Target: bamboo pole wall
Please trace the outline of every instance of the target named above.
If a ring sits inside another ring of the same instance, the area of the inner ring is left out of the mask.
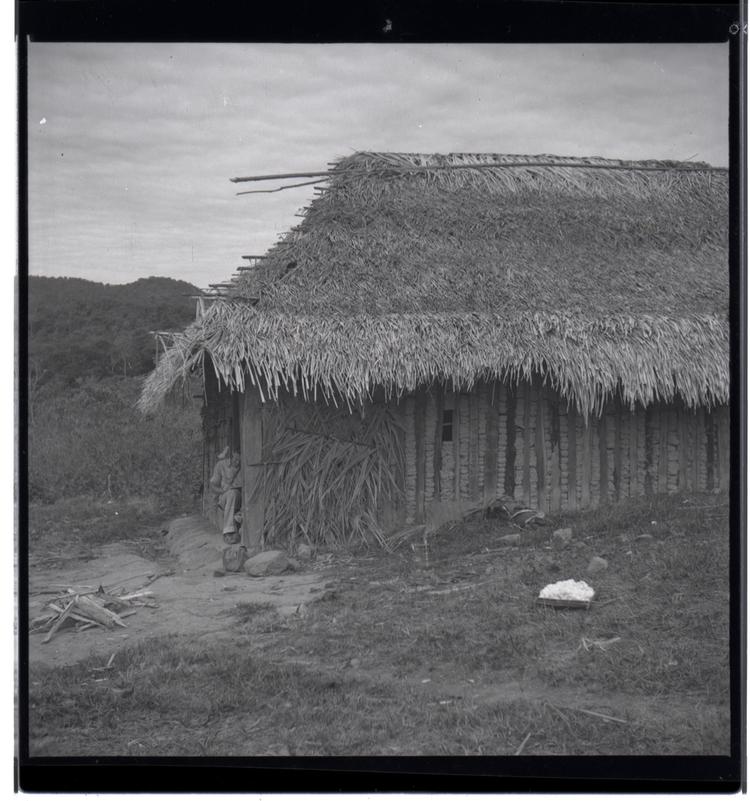
[[[443,425],[439,424],[439,431],[440,441],[435,443],[441,454],[440,473],[440,501],[449,500],[455,498],[457,475],[455,471],[458,440],[442,442]],[[452,419],[451,429],[455,429],[457,424],[456,401],[455,393],[445,392],[442,399],[443,411],[451,413]]]
[[[406,523],[414,522],[416,514],[416,435],[414,422],[415,418],[415,401],[413,397],[407,397],[400,406],[403,410],[405,469],[405,481],[404,490]]]
[[[243,481],[242,504],[242,543],[251,551],[262,546],[262,534],[265,520],[266,502],[265,491],[260,494],[253,492],[256,485],[265,486],[265,468],[263,464],[268,458],[267,446],[263,439],[264,419],[268,416],[261,404],[258,392],[251,390],[243,393],[243,404],[240,410],[241,418],[241,457]],[[270,539],[274,539],[272,531]]]
[[[690,410],[680,402],[631,409],[615,399],[607,403],[601,416],[587,421],[552,389],[537,381],[513,387],[497,382],[477,385],[472,392],[453,393],[433,386],[401,403],[406,422],[406,522],[423,522],[433,502],[491,503],[494,499],[507,498],[547,512],[593,507],[644,494],[727,489],[729,484],[729,420],[727,408]],[[452,440],[443,441],[444,410],[452,411]]]
[[[454,392],[436,385],[403,398],[391,407],[403,426],[403,502],[389,512],[395,523],[426,523],[432,504],[474,506],[508,498],[546,512],[589,508],[635,496],[669,492],[728,490],[730,478],[729,465],[730,436],[728,407],[689,409],[681,403],[658,403],[632,410],[616,400],[607,403],[602,416],[587,420],[541,380],[512,387],[497,381],[478,385],[470,392]],[[204,451],[203,465],[204,515],[215,522],[216,512],[210,497],[209,481],[220,450],[248,442],[238,397],[219,389],[213,375],[206,383],[207,403],[203,411]]]

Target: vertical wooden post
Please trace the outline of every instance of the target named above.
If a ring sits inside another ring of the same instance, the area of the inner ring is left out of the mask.
[[[272,416],[278,412],[278,408],[268,402],[261,405],[261,423],[263,435],[262,444],[263,480],[266,482],[265,489],[264,518],[263,522],[264,534],[261,544],[262,546],[268,539],[275,543],[277,530],[276,525],[276,498],[268,485],[268,463],[271,459],[271,446],[270,433],[273,429],[274,422]]]
[[[487,418],[486,411],[487,407],[490,403],[490,398],[489,387],[485,382],[481,382],[478,387],[477,398],[477,437],[476,441],[477,455],[477,499],[481,500],[483,496],[483,483],[485,463],[486,437],[486,428]]]
[[[717,439],[718,443],[718,454],[717,458],[719,478],[719,486],[722,491],[728,491],[730,480],[730,461],[729,410],[728,406],[719,406],[716,414],[718,433]]]
[[[544,429],[545,425],[545,399],[542,385],[540,380],[537,386],[537,391],[532,394],[537,407],[535,433],[535,446],[537,481],[537,507],[545,512],[549,510],[548,496],[546,484],[545,433]]]
[[[678,436],[678,486],[681,492],[688,489],[688,440],[687,419],[688,409],[680,403],[676,407],[677,414]]]
[[[705,415],[706,453],[706,489],[712,490],[718,487],[715,456],[716,448],[714,419],[716,413],[714,409],[713,411]]]
[[[607,420],[606,411],[604,408],[598,421],[599,447],[599,501],[600,505],[604,505],[608,502],[609,478],[607,436]]]
[[[622,406],[619,401],[614,404],[614,460],[613,479],[615,496],[615,500],[619,502],[623,496],[622,483],[623,485],[622,442]]]
[[[409,395],[403,400],[404,443],[405,489],[406,521],[410,524],[415,522],[416,510],[416,447],[414,417],[415,413],[415,399],[413,395]]]
[[[582,432],[582,460],[581,483],[581,507],[584,509],[590,508],[591,503],[592,462],[593,442],[593,421],[590,415],[584,421]]]
[[[646,406],[637,406],[633,413],[634,438],[636,442],[635,453],[635,459],[631,468],[633,472],[637,494],[641,496],[645,495],[645,430]]]
[[[505,458],[505,470],[504,493],[506,497],[513,498],[515,494],[516,452],[515,444],[516,440],[516,388],[509,383],[506,398],[506,435]]]
[[[453,450],[454,478],[453,497],[456,502],[461,501],[461,461],[460,457],[461,449],[460,424],[461,420],[460,415],[460,396],[458,392],[454,392],[453,425]]]
[[[242,527],[241,534],[242,542],[250,552],[261,547],[264,523],[266,497],[264,485],[265,477],[265,465],[263,465],[263,428],[260,398],[256,390],[247,388],[242,397],[241,441],[240,445],[243,476],[242,519]]]
[[[630,498],[639,495],[638,480],[638,475],[641,468],[638,455],[638,409],[628,412],[627,420],[628,434],[628,452],[627,456],[628,464],[628,474],[629,478],[627,490],[627,494]]]
[[[653,495],[657,490],[658,486],[655,480],[655,458],[654,435],[655,422],[658,418],[655,412],[654,405],[652,402],[645,408],[645,427],[644,448],[645,452],[644,477],[644,490],[646,495]]]
[[[522,478],[523,496],[523,502],[527,505],[531,504],[530,456],[531,441],[530,422],[530,408],[531,404],[530,391],[530,387],[527,382],[522,388],[523,394],[523,456],[522,460],[523,468]]]
[[[441,501],[441,484],[443,433],[444,401],[444,393],[442,384],[438,384],[435,388],[435,410],[436,414],[433,463],[434,475],[434,487],[433,496],[437,501]]]
[[[486,421],[485,430],[486,436],[484,460],[483,493],[483,501],[486,506],[493,501],[496,493],[497,473],[498,441],[498,412],[493,402],[499,403],[496,383],[492,383],[490,394],[486,404]]]
[[[231,417],[230,422],[231,428],[230,441],[232,450],[239,450],[241,445],[241,421],[242,411],[241,406],[240,393],[236,392],[232,392],[230,396],[231,400]]]
[[[403,399],[394,402],[393,413],[402,425],[396,427],[397,435],[401,457],[402,457],[397,467],[397,484],[401,492],[396,499],[396,509],[399,520],[405,522],[407,515],[407,506],[406,501],[407,497],[406,466],[406,437],[405,426],[408,419],[406,416],[406,404]]]
[[[428,391],[425,391],[425,418],[424,423],[425,441],[424,445],[425,449],[425,491],[424,495],[425,499],[425,508],[427,509],[434,496],[434,457],[435,453],[434,446],[434,437],[436,422],[436,410],[432,388]]]
[[[574,510],[578,509],[577,494],[577,414],[574,406],[570,405],[568,411],[568,459],[567,463],[568,471],[568,500],[567,509]]]
[[[505,475],[506,459],[507,437],[507,389],[505,383],[497,382],[495,386],[496,419],[497,429],[496,470],[496,485],[494,491],[496,497],[501,498],[505,493]]]
[[[659,408],[659,453],[658,476],[658,487],[660,493],[665,493],[669,491],[669,411],[668,406],[664,403],[660,403]]]
[[[560,420],[560,412],[557,395],[551,395],[551,399],[548,407],[550,420],[549,426],[550,434],[550,468],[549,507],[550,511],[559,511],[561,507],[561,498],[562,494],[561,483],[561,443]],[[568,443],[568,454],[570,452]]]
[[[469,496],[471,500],[475,500],[478,496],[479,448],[479,427],[478,390],[476,386],[468,396],[469,412],[469,430],[468,434],[469,442],[469,450],[468,473]]]
[[[694,487],[697,492],[706,490],[704,474],[705,454],[704,408],[701,406],[695,410],[695,428],[693,442],[694,447],[693,452]]]
[[[414,423],[416,458],[416,502],[415,521],[419,523],[424,522],[425,516],[425,429],[426,395],[423,390],[418,390],[415,399],[415,410]]]

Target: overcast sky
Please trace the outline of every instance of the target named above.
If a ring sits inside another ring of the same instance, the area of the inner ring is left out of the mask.
[[[30,273],[121,283],[152,275],[177,277],[201,286],[228,278],[243,254],[261,254],[299,220],[294,215],[313,197],[311,187],[263,195],[235,196],[244,186],[227,180],[238,175],[327,169],[327,162],[358,150],[417,152],[481,152],[701,160],[725,167],[728,159],[728,53],[726,45],[412,45],[64,44],[32,43],[29,48],[29,175]]]

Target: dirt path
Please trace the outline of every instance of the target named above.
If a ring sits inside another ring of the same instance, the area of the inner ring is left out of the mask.
[[[147,559],[116,543],[102,548],[98,558],[66,568],[32,571],[29,584],[29,619],[38,616],[54,591],[64,591],[68,587],[89,587],[95,591],[100,585],[109,591],[121,588],[132,592],[148,584],[158,608],[143,607],[126,619],[127,629],[103,630],[97,628],[76,632],[72,629],[63,629],[48,643],[42,642],[45,634],[32,634],[29,638],[29,657],[31,662],[51,666],[72,664],[92,655],[108,655],[123,645],[159,635],[176,634],[198,638],[232,636],[234,623],[232,613],[239,604],[272,604],[283,615],[293,614],[303,605],[310,602],[329,580],[329,570],[312,566],[299,572],[261,578],[250,578],[244,572],[217,577],[214,572],[221,562],[222,539],[198,515],[173,520],[166,538],[170,553],[169,558],[160,562]]]

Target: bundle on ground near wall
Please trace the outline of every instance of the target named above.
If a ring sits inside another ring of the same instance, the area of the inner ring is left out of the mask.
[[[339,545],[353,540],[382,541],[383,531],[389,528],[403,494],[403,459],[401,426],[394,409],[384,404],[365,404],[357,415],[319,404],[311,404],[287,395],[274,404],[266,404],[263,414],[263,443],[267,450],[263,472],[259,474],[252,500],[261,502],[265,510],[263,525],[264,538],[269,542],[303,538],[311,542]]]
[[[141,403],[146,410],[206,359],[206,375],[222,389],[208,407],[233,393],[255,409],[290,396],[310,404],[332,404],[358,415],[382,406],[403,426],[403,508],[391,519],[420,520],[431,503],[509,495],[546,509],[583,508],[635,494],[727,486],[729,369],[727,230],[727,175],[706,165],[476,154],[432,155],[359,153],[335,163],[300,224],[271,249],[257,268],[240,274],[223,300],[214,302],[174,343],[144,387]],[[267,449],[261,425],[255,424],[260,450]],[[246,415],[235,413],[241,443]]]

